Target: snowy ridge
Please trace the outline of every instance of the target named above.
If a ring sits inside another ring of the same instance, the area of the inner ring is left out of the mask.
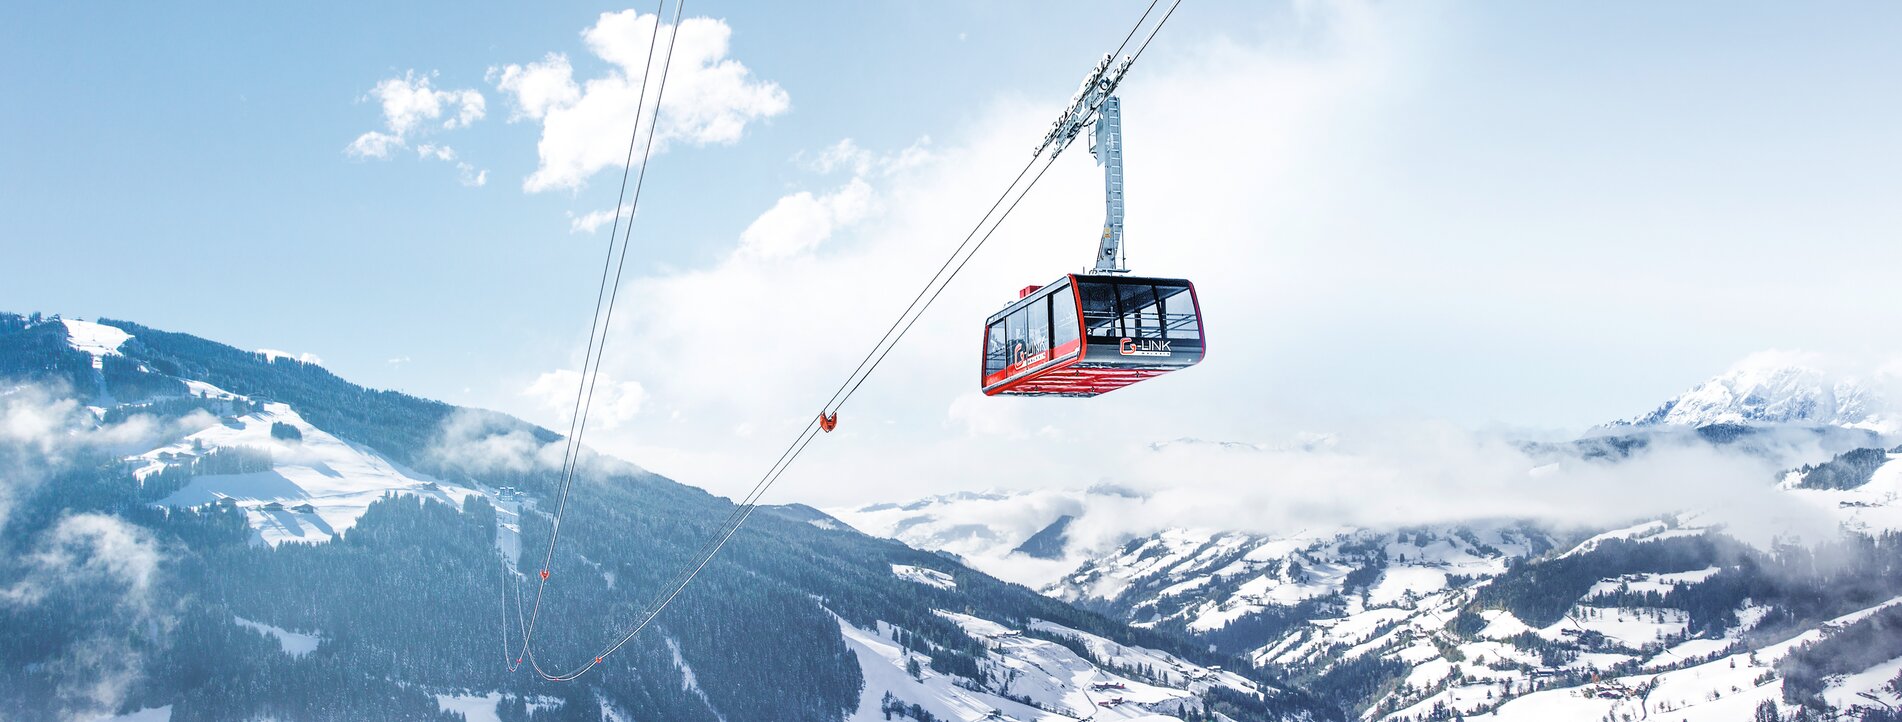
[[[1138,624],[1150,625],[1169,620],[1184,622],[1190,630],[1209,631],[1272,607],[1283,607],[1326,596],[1355,592],[1367,607],[1395,606],[1413,597],[1447,588],[1450,577],[1484,578],[1503,572],[1508,561],[1543,550],[1548,541],[1541,535],[1513,526],[1503,525],[1480,529],[1423,529],[1391,533],[1344,529],[1309,530],[1287,535],[1260,535],[1232,532],[1213,533],[1171,530],[1130,542],[1114,554],[1086,563],[1042,592],[1072,602],[1090,600],[1112,603]]]
[[[1669,400],[1650,413],[1612,424],[1616,426],[1700,427],[1716,424],[1794,424],[1842,426],[1894,433],[1902,428],[1882,397],[1872,387],[1857,379],[1831,375],[1786,354],[1767,352],[1752,356],[1723,374],[1706,381]]]

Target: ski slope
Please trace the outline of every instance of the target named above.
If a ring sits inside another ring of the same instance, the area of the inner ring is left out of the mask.
[[[409,470],[365,446],[340,439],[307,422],[286,403],[266,403],[258,413],[228,418],[170,444],[130,457],[137,477],[144,480],[168,467],[185,465],[219,448],[267,451],[273,460],[269,471],[194,476],[188,484],[157,502],[161,506],[190,507],[228,500],[244,513],[257,542],[274,546],[287,542],[324,542],[352,527],[372,503],[388,494],[417,495],[459,505],[476,491]],[[192,386],[196,394],[230,399],[238,396],[196,381]],[[301,441],[273,437],[273,424],[285,424],[298,430]],[[311,510],[299,511],[298,506],[308,504]],[[283,508],[266,508],[273,503]]]

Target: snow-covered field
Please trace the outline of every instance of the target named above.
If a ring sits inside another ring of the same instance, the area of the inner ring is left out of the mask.
[[[370,504],[388,494],[410,494],[436,498],[459,506],[475,490],[444,482],[408,469],[365,446],[342,440],[310,424],[286,403],[264,403],[260,412],[222,420],[175,442],[134,456],[135,475],[144,480],[168,467],[185,465],[215,450],[234,449],[268,452],[272,461],[270,471],[194,476],[187,485],[159,501],[162,506],[191,507],[228,499],[246,514],[259,542],[274,546],[286,542],[323,542],[353,526]],[[191,386],[195,394],[216,398],[232,398],[236,395],[196,381]],[[271,432],[278,423],[295,428],[302,439],[280,439]]]
[[[1698,722],[1726,722],[1751,719],[1755,709],[1765,700],[1781,703],[1782,683],[1773,675],[1775,664],[1796,647],[1824,636],[1821,630],[1811,630],[1784,642],[1752,652],[1737,653],[1683,669],[1619,677],[1584,686],[1539,691],[1508,701],[1489,713],[1470,715],[1466,719],[1490,722],[1538,722],[1546,720],[1594,720],[1608,717],[1642,719],[1657,715],[1664,719]],[[1902,667],[1902,658],[1876,666],[1866,672],[1833,681],[1824,697],[1838,706],[1867,702],[1856,693],[1880,690]],[[1897,599],[1835,619],[1824,627],[1844,626],[1902,601]]]
[[[291,657],[299,657],[314,651],[322,641],[322,635],[299,633],[241,618],[233,618],[238,625],[264,633],[276,638],[283,652]]]
[[[1122,668],[1145,666],[1159,671],[1158,679],[1143,680],[1101,668],[1059,643],[1023,636],[1022,631],[970,615],[942,611],[938,612],[990,647],[981,664],[992,680],[982,687],[929,669],[930,657],[907,651],[892,639],[892,627],[881,622],[876,629],[860,629],[840,619],[841,634],[858,658],[866,683],[858,708],[847,718],[848,722],[884,722],[881,705],[888,693],[904,704],[915,704],[944,720],[1014,720],[1022,722],[1088,719],[1174,721],[1184,705],[1200,706],[1199,695],[1216,684],[1251,693],[1258,687],[1238,675],[1197,665],[1164,652],[1125,645],[1049,622],[1032,621],[1032,628],[1078,639],[1102,662]],[[920,673],[915,679],[907,671],[907,661],[916,659]]]
[[[947,590],[956,588],[956,581],[949,575],[940,571],[916,566],[893,564],[891,568],[894,575],[905,580],[933,587]]]
[[[93,357],[93,369],[99,369],[102,365],[102,357],[109,355],[120,355],[119,348],[132,336],[119,328],[96,323],[73,319],[61,319],[67,331],[69,342],[72,347]]]

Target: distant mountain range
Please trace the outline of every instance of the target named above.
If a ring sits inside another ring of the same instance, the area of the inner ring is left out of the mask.
[[[1785,355],[1766,351],[1668,400],[1647,414],[1616,422],[1612,426],[1695,428],[1720,424],[1789,424],[1859,428],[1893,434],[1902,430],[1894,410],[1876,389],[1864,380],[1833,375]]]
[[[1780,365],[1758,358],[1697,386],[1644,415],[1607,425],[1576,442],[1530,444],[1541,456],[1579,458],[1614,468],[1637,449],[1662,444],[1708,446],[1714,453],[1786,458],[1795,449],[1814,458],[1773,479],[1737,481],[1773,485],[1790,506],[1830,519],[1845,535],[1800,547],[1742,544],[1694,509],[1609,529],[1551,529],[1509,519],[1389,529],[1318,528],[1266,533],[1185,526],[1112,538],[1109,548],[1066,545],[1064,536],[1097,509],[1114,509],[1124,496],[1095,490],[943,495],[913,502],[831,511],[861,530],[952,553],[974,565],[1035,586],[1050,596],[1148,628],[1201,640],[1220,652],[1236,654],[1323,697],[1348,700],[1353,714],[1364,719],[1776,719],[1847,712],[1878,720],[1902,698],[1902,576],[1902,457],[1890,410],[1870,387],[1799,365]],[[958,532],[1007,508],[1023,512],[975,537]],[[1262,450],[1264,445],[1232,442],[1221,446],[1238,454]],[[1335,440],[1316,436],[1312,449],[1327,449]]]
[[[1840,528],[1841,538],[1745,542],[1696,508],[1603,528],[1555,528],[1510,518],[1388,528],[1317,527],[1269,533],[1186,524],[1116,534],[1113,519],[1144,518],[1152,497],[1129,488],[972,492],[826,512],[797,505],[765,508],[649,632],[612,654],[598,673],[564,685],[506,672],[504,655],[520,634],[515,601],[536,571],[557,476],[544,453],[560,436],[507,416],[353,385],[315,364],[128,323],[0,314],[0,719],[631,720],[1042,720],[1817,719],[1843,714],[1888,721],[1902,704],[1902,453],[1876,387],[1791,364],[1745,363],[1642,415],[1569,442],[1527,444],[1533,456],[1617,468],[1653,445],[1701,445],[1715,454],[1798,459],[1776,479],[1740,479]],[[729,502],[613,459],[584,454],[537,637],[536,660],[555,666],[595,653],[733,509]],[[1180,439],[1156,444],[1157,453],[1208,446],[1226,454],[1337,453],[1338,438],[1318,434],[1284,445]]]

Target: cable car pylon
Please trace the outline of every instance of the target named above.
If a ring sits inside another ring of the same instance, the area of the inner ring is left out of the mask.
[[[1093,397],[1201,362],[1207,345],[1195,286],[1185,278],[1126,277],[1124,233],[1125,191],[1120,99],[1114,94],[1134,61],[1134,55],[1116,61],[1113,53],[1103,56],[1084,80],[1071,102],[1053,124],[1032,156],[1048,152],[1053,160],[1089,127],[1091,153],[1104,170],[1105,216],[1093,268],[1086,274],[1068,274],[1048,284],[1023,288],[1017,299],[987,319],[979,388],[987,395]]]

